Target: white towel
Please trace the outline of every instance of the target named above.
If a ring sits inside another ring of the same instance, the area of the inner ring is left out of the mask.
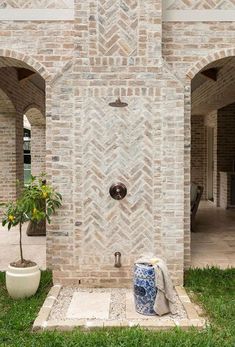
[[[161,316],[170,312],[174,315],[176,313],[174,296],[174,292],[172,283],[167,267],[166,263],[161,259],[154,256],[150,254],[149,255],[145,255],[136,261],[136,264],[144,264],[142,263],[153,265],[155,272],[155,284],[157,289],[157,293],[154,306],[154,310],[157,315]]]

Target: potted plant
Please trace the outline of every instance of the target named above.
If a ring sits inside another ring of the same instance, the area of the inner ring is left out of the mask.
[[[62,205],[62,198],[60,194],[54,190],[54,188],[45,183],[45,179],[42,175],[38,179],[32,176],[29,185],[23,188],[21,195],[15,202],[8,203],[6,209],[2,222],[3,226],[7,225],[9,231],[12,227],[19,226],[19,241],[20,259],[17,261],[10,264],[6,273],[6,285],[9,295],[13,298],[22,298],[31,296],[35,294],[38,288],[40,281],[40,276],[41,274],[38,265],[33,261],[25,259],[23,254],[22,239],[22,228],[23,224],[29,221],[40,223],[40,222],[46,220],[49,224],[51,221],[50,216]]]
[[[32,219],[28,224],[26,232],[27,236],[46,236],[46,219],[42,219],[44,220],[40,220],[39,222],[36,220],[32,221]],[[45,208],[45,200],[43,197],[41,200],[41,208]],[[44,186],[46,184],[46,180],[44,180],[43,182]],[[38,202],[39,204],[39,201]]]

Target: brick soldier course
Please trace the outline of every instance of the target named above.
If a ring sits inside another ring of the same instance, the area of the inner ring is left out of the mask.
[[[32,124],[33,172],[38,173],[46,167],[50,182],[63,194],[63,207],[53,219],[53,223],[47,229],[47,266],[53,269],[55,283],[69,285],[122,287],[130,284],[133,261],[143,253],[151,251],[166,259],[175,284],[183,284],[183,269],[190,264],[190,180],[191,104],[190,85],[193,78],[202,68],[216,60],[234,55],[235,23],[227,18],[223,21],[211,21],[219,10],[235,11],[235,1],[230,1],[218,8],[216,2],[198,1],[194,9],[184,1],[166,1],[163,8],[161,0],[67,1],[49,1],[40,8],[37,1],[8,1],[0,10],[1,27],[0,44],[0,74],[10,73],[6,83],[1,79],[2,96],[0,118],[7,130],[1,138],[1,149],[5,148],[0,165],[11,169],[7,159],[12,154],[12,175],[1,191],[1,200],[14,196],[12,182],[22,174],[21,143],[15,146],[21,138],[22,123],[17,131],[17,125],[25,112]],[[114,201],[109,194],[109,187],[118,180],[127,186],[128,194],[123,201]],[[174,13],[180,18],[182,11],[189,10],[191,16],[196,9],[207,11],[208,21],[200,22],[197,17],[191,21],[171,20]],[[37,74],[22,81],[14,81],[16,72],[15,67],[30,69]],[[129,105],[124,108],[113,108],[108,105],[119,97]],[[122,268],[114,268],[114,254],[117,250],[121,252]],[[6,145],[12,132],[19,138]],[[1,184],[6,181],[1,172]],[[45,91],[42,87],[42,78],[45,82]]]

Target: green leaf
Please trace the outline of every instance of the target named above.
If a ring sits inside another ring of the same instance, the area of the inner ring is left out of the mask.
[[[7,225],[9,231],[13,226],[17,226],[19,223],[23,224],[28,221],[34,221],[38,223],[41,221],[46,219],[51,224],[51,217],[56,211],[56,210],[62,206],[62,195],[58,192],[50,185],[46,183],[45,175],[43,174],[38,177],[32,176],[28,185],[24,187],[20,196],[15,203],[11,201],[7,203],[6,208],[5,214],[2,220],[2,224],[3,226]],[[9,217],[7,217],[11,215],[15,216],[13,220],[9,222]]]

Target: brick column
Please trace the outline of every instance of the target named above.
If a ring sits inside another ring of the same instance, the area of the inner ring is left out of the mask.
[[[24,183],[24,161],[23,142],[23,114],[18,113],[16,119],[16,168],[16,179],[18,182],[16,186],[16,196],[18,196]]]
[[[142,0],[140,2],[139,15],[140,13],[139,32],[138,55],[147,57],[151,59],[155,60],[160,58],[162,54],[161,46],[162,46],[162,0]]]
[[[40,174],[45,172],[46,168],[45,158],[46,154],[46,143],[45,132],[46,130],[45,125],[33,125],[35,124],[31,125],[31,171],[32,175],[37,176],[41,175]]]
[[[1,150],[0,163],[0,202],[5,202],[9,200],[15,200],[20,190],[20,186],[16,185],[17,180],[23,183],[23,117],[15,112],[8,112],[0,111],[0,146]]]
[[[46,169],[46,132],[45,117],[44,112],[34,107],[27,110],[26,116],[31,126],[31,174],[38,177],[41,173],[45,173]]]
[[[104,57],[118,57],[133,57],[146,58],[143,64],[144,66],[158,61],[162,54],[161,48],[162,44],[162,0],[124,0],[121,2],[117,0],[110,1],[106,0],[88,1],[81,1],[75,0],[75,18],[77,34],[77,38],[79,57],[95,56]],[[98,59],[95,64],[99,63]]]

